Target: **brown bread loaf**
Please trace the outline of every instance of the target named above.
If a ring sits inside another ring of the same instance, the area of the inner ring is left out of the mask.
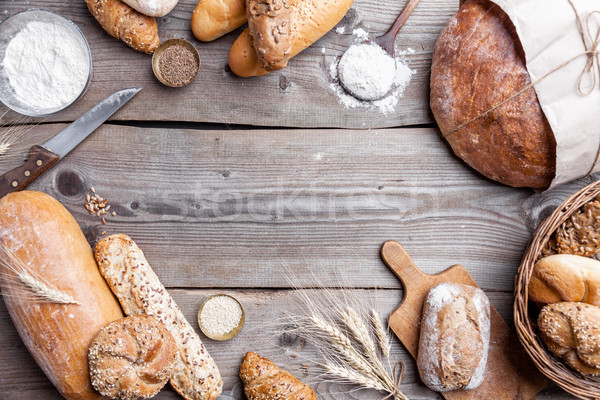
[[[291,51],[288,58],[293,57],[308,47],[332,29],[344,16],[352,4],[353,0],[336,0],[314,1],[289,0],[291,15],[291,25],[290,29],[291,39]],[[254,47],[250,30],[246,29],[233,44],[229,56],[229,64],[232,72],[241,77],[247,77],[263,75],[269,72],[260,62]]]
[[[236,29],[241,26],[247,21],[246,8],[246,0],[199,0],[192,15],[191,22],[191,27],[194,34],[197,39],[203,41],[212,41]]]
[[[538,318],[538,327],[543,341],[547,348],[555,355],[564,359],[566,364],[577,371],[585,375],[600,376],[600,308],[584,303],[563,302],[546,305],[542,310]]]
[[[0,265],[0,281],[2,285],[2,296],[12,319],[25,345],[37,363],[63,396],[69,400],[89,400],[102,398],[93,389],[90,382],[87,358],[88,348],[93,338],[106,324],[123,317],[120,307],[98,270],[91,248],[72,215],[55,199],[43,193],[30,191],[23,191],[10,194],[0,200],[0,241],[2,248],[2,261]],[[59,292],[73,299],[78,304],[62,304],[41,296],[42,292],[49,294],[54,299]],[[28,276],[44,285],[27,283],[23,278]]]
[[[530,300],[540,305],[561,302],[582,302],[594,305],[600,306],[600,261],[582,256],[566,254],[559,254],[546,257],[541,259],[535,264],[528,287],[528,296]]]
[[[270,360],[253,352],[247,352],[240,367],[240,376],[244,385],[244,392],[248,400],[268,400],[275,399],[298,400],[317,400],[316,394],[309,386],[301,382],[290,372],[280,368]]]
[[[142,14],[120,0],[86,0],[87,5],[90,12],[96,19],[107,33],[116,38],[121,40],[134,49],[149,54],[153,53],[160,43],[156,19]]]
[[[487,114],[460,128],[462,124],[486,112],[531,83],[531,79],[525,67],[524,54],[514,28],[508,17],[499,7],[487,0],[467,0],[450,20],[438,38],[433,56],[430,85],[431,89],[430,98],[431,109],[441,131],[457,156],[486,177],[514,187],[547,188],[555,175],[556,142],[548,122],[540,106],[534,89],[530,88],[520,95]]]
[[[221,394],[223,384],[218,368],[202,342],[173,299],[163,286],[145,258],[140,248],[127,235],[112,235],[99,241],[95,248],[95,256],[102,274],[117,297],[127,315],[152,315],[158,317],[174,337],[178,349],[174,370],[169,381],[174,389],[187,400],[213,400]]]
[[[421,380],[431,389],[437,391],[447,391],[461,389],[471,390],[477,387],[483,382],[489,348],[490,332],[490,310],[489,301],[481,289],[456,283],[442,283],[431,288],[424,303],[420,332],[417,363]]]

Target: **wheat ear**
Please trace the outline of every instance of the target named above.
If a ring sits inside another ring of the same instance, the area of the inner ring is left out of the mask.
[[[42,278],[38,276],[20,259],[11,251],[4,246],[0,244],[0,251],[4,257],[0,261],[1,264],[5,267],[8,272],[12,272],[17,277],[17,282],[12,282],[8,277],[7,271],[3,275],[1,282],[3,286],[14,285],[19,285],[20,289],[24,290],[29,294],[44,301],[59,304],[79,304],[70,295],[55,288],[44,282]]]
[[[385,388],[380,384],[378,380],[371,378],[352,369],[330,364],[329,363],[322,365],[326,372],[327,373],[341,378],[347,381],[348,383],[357,384],[361,386],[378,390],[385,390]]]
[[[389,338],[383,325],[381,321],[382,320],[379,314],[376,310],[372,309],[370,313],[370,322],[374,333],[377,339],[378,346],[381,352],[384,357],[389,358],[391,353],[391,347],[390,343]]]

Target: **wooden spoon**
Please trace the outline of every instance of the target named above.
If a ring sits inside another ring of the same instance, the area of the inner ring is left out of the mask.
[[[358,46],[376,44],[387,52],[393,61],[395,54],[394,44],[395,39],[399,31],[418,4],[420,0],[409,0],[404,8],[387,32],[383,35],[376,38],[371,41],[366,41]],[[357,87],[350,82],[345,80],[345,70],[344,66],[349,64],[344,60],[348,53],[348,49],[342,57],[338,66],[338,74],[339,82],[345,90],[353,96],[361,100],[372,101],[383,97],[389,92],[393,85],[393,79],[389,81],[389,85],[382,85],[386,87],[378,88],[377,93],[367,93],[367,91]],[[349,65],[348,68],[354,69],[354,66]]]

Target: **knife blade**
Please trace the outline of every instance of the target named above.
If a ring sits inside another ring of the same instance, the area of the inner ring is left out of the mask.
[[[64,157],[113,114],[142,89],[134,87],[120,90],[110,95],[93,107],[56,135],[41,145],[35,145],[30,148],[28,158],[24,165],[7,172],[0,176],[0,198],[12,192],[24,189]]]

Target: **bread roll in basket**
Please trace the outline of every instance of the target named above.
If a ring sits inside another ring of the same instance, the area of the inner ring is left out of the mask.
[[[518,336],[525,349],[541,372],[568,392],[582,399],[600,399],[600,378],[582,375],[570,368],[563,362],[552,355],[544,345],[536,325],[536,316],[533,310],[535,305],[528,301],[528,288],[535,264],[548,251],[549,241],[553,239],[553,235],[561,225],[588,203],[593,202],[600,194],[600,181],[596,181],[582,189],[567,199],[545,220],[541,223],[531,238],[519,268],[515,283],[514,320]]]

